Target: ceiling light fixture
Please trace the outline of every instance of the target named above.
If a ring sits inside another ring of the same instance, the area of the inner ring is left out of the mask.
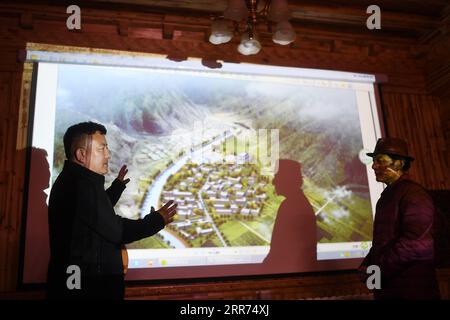
[[[257,29],[258,23],[264,23],[270,26],[272,22],[276,24],[275,30],[272,37],[273,42],[282,45],[287,45],[295,41],[296,35],[294,30],[289,22],[290,14],[286,0],[228,0],[228,5],[222,16],[214,19],[211,26],[211,34],[208,40],[213,44],[218,45],[229,42],[235,33],[241,33],[241,41],[238,47],[238,51],[244,55],[251,55],[256,54],[261,50],[262,46],[258,39],[258,31]],[[240,23],[245,21],[245,27],[240,29]],[[234,28],[230,28],[230,21],[233,21]]]

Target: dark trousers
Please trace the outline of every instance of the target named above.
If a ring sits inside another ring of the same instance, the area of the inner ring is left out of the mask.
[[[417,261],[419,262],[412,263],[407,267],[394,276],[389,279],[382,279],[381,284],[381,290],[374,290],[374,298],[377,300],[391,300],[395,299],[414,300],[435,300],[440,299],[439,289],[434,267],[433,261]]]

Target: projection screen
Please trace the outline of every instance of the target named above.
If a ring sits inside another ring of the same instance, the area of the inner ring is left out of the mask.
[[[356,268],[370,248],[375,204],[383,188],[375,179],[370,169],[371,159],[366,156],[381,135],[373,75],[332,71],[221,62],[221,67],[216,69],[205,67],[198,58],[175,63],[162,56],[147,56],[29,51],[26,58],[35,64],[34,91],[30,115],[31,123],[28,194],[26,203],[27,219],[24,258],[23,283],[45,282],[49,251],[46,214],[49,191],[65,160],[62,138],[68,126],[90,120],[103,124],[108,130],[106,138],[112,153],[105,187],[109,186],[123,164],[128,164],[130,182],[115,208],[116,214],[131,219],[139,219],[169,200],[178,202],[178,213],[174,222],[154,236],[127,245],[129,260],[128,280],[176,279],[306,272]],[[307,235],[314,235],[314,263],[307,263],[305,240]],[[301,177],[296,185],[286,186],[290,173]],[[276,262],[266,263],[269,251],[276,254]]]

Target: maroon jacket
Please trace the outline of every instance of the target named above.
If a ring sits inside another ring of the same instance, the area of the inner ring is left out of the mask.
[[[404,175],[385,189],[377,203],[374,224],[372,248],[361,265],[379,265],[381,273],[381,289],[374,291],[375,299],[433,299],[438,297],[437,283],[435,278],[433,237],[432,232],[433,228],[434,208],[433,201],[424,188]]]

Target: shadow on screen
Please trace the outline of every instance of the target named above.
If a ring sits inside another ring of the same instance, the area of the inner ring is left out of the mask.
[[[48,262],[50,254],[48,224],[48,216],[47,195],[44,191],[49,187],[50,173],[49,164],[47,158],[47,153],[45,150],[33,147],[31,151],[29,172],[30,176],[28,188],[27,214],[24,256],[24,263],[23,282],[46,282]]]
[[[301,165],[298,161],[282,159],[278,163],[278,170],[272,182],[278,195],[285,197],[278,210],[273,229],[271,241],[270,250],[262,265],[263,268],[269,269],[273,272],[284,272],[307,271],[315,269],[317,259],[316,251],[317,243],[316,220],[315,214],[311,205],[302,191],[303,179],[301,172]]]

